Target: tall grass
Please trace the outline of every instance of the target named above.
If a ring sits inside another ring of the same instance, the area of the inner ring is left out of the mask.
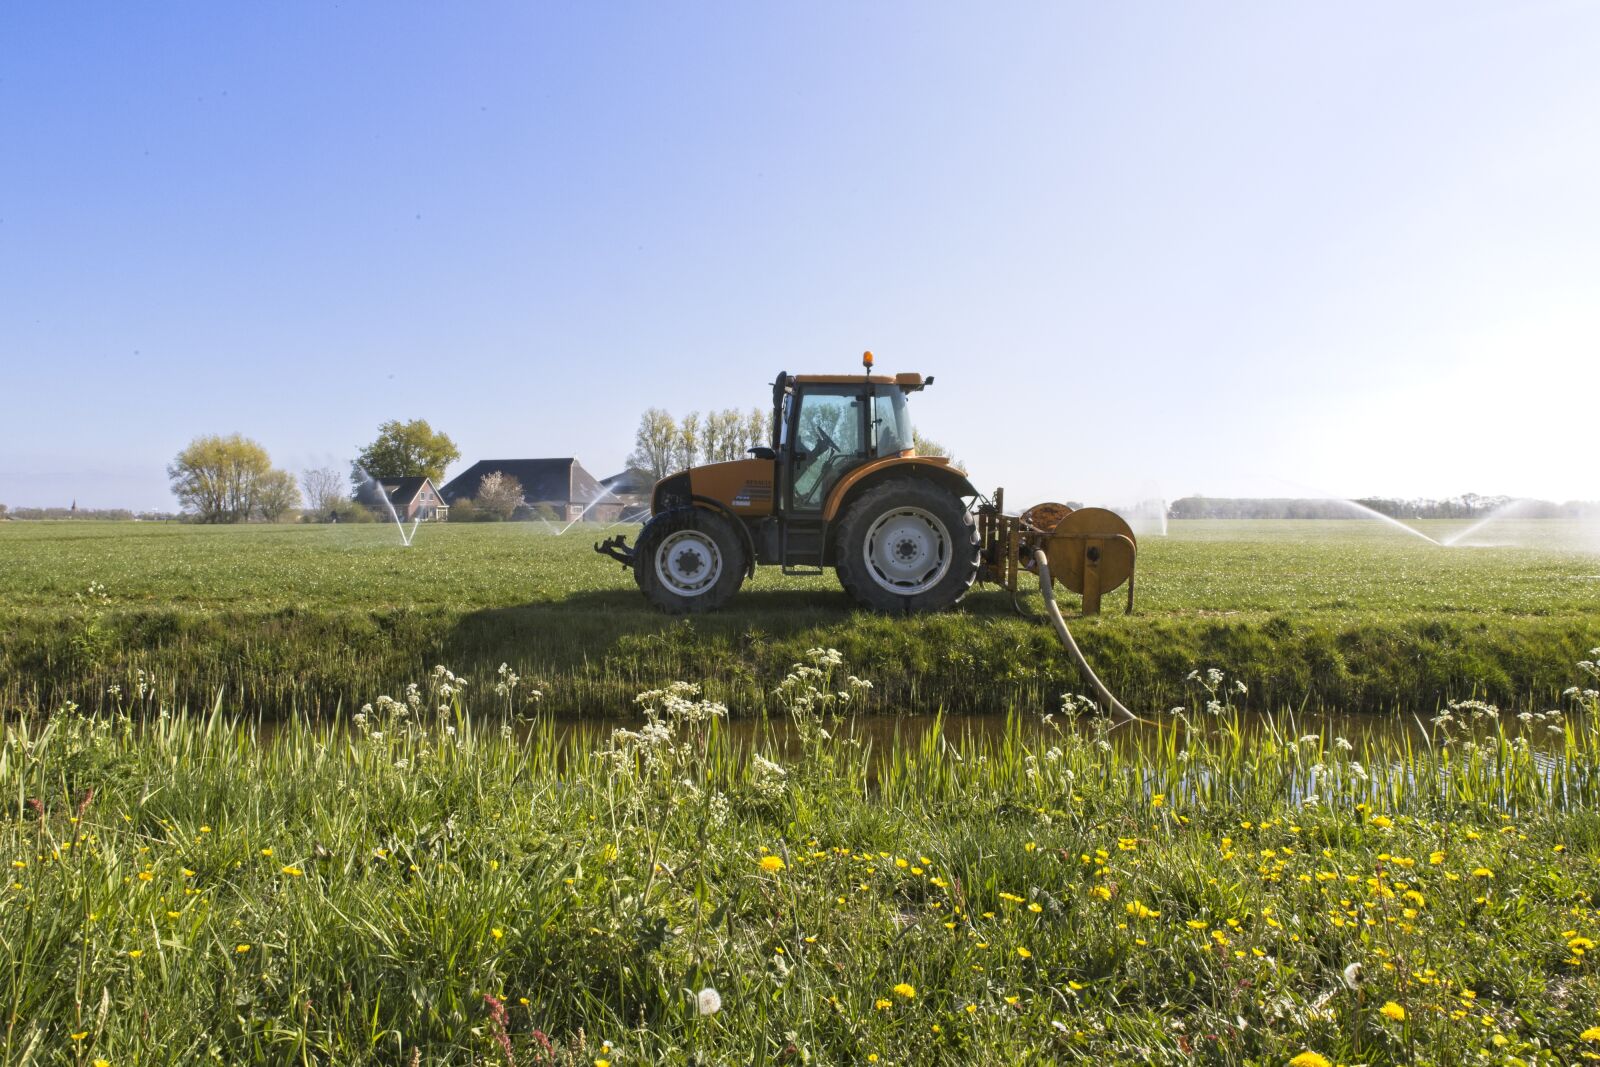
[[[1185,705],[1130,742],[1072,701],[1042,730],[1017,718],[1000,735],[952,735],[936,723],[876,747],[854,718],[871,688],[846,674],[839,654],[818,650],[796,663],[771,693],[767,728],[736,738],[719,703],[683,683],[641,695],[634,725],[599,740],[557,729],[510,670],[480,688],[440,668],[404,691],[333,719],[294,715],[280,723],[161,708],[158,696],[126,689],[120,710],[10,719],[0,754],[1,848],[10,878],[0,895],[0,998],[7,1062],[734,1063],[1286,1062],[1307,1052],[1341,1062],[1569,1062],[1600,1046],[1600,982],[1594,971],[1600,848],[1600,693],[1574,690],[1564,715],[1522,720],[1471,702],[1448,707],[1418,742],[1381,734],[1342,740],[1308,720],[1249,729],[1220,674],[1193,675]]]

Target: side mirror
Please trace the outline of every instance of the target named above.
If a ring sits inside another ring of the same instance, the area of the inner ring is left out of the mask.
[[[776,453],[772,448],[764,446],[758,446],[747,449],[747,452],[755,458],[763,460],[776,460]]]

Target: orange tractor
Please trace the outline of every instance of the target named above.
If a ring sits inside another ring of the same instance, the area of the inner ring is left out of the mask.
[[[907,397],[933,384],[919,374],[873,375],[871,352],[863,357],[866,375],[778,375],[774,383],[771,444],[750,449],[750,459],[704,465],[670,475],[654,484],[651,517],[631,549],[622,534],[594,546],[630,569],[646,598],[670,614],[706,612],[724,606],[759,565],[781,565],[785,574],[820,574],[831,567],[853,600],[876,611],[933,612],[954,605],[978,579],[1017,591],[1020,573],[1037,574],[1034,549],[1048,549],[1056,581],[1083,595],[1085,613],[1098,611],[1100,596],[1126,582],[1131,612],[1136,541],[1127,523],[1110,511],[1044,503],[1017,517],[1004,514],[1002,490],[988,501],[948,459],[915,455]]]

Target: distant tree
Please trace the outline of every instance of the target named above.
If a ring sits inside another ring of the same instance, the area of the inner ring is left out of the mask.
[[[500,520],[509,520],[523,503],[523,489],[518,479],[497,471],[482,477],[474,500],[478,511]]]
[[[453,440],[442,432],[435,432],[426,420],[416,419],[403,423],[395,419],[381,424],[377,439],[362,449],[352,467],[351,482],[358,488],[370,477],[375,479],[426,476],[437,484],[441,482],[446,468],[461,456]]]
[[[239,522],[267,516],[269,507],[278,515],[296,502],[288,495],[294,486],[293,477],[272,468],[269,455],[259,444],[238,434],[227,436],[209,435],[195,438],[167,468],[173,491],[184,511],[194,520],[209,523]]]
[[[5,520],[7,512],[7,508],[5,504],[0,504],[0,520]]]
[[[290,512],[299,507],[301,502],[301,493],[293,475],[286,470],[270,470],[263,476],[257,491],[255,517],[270,522],[279,522],[286,518]]]
[[[318,521],[327,521],[338,513],[339,506],[349,498],[346,492],[346,480],[335,469],[326,467],[302,471],[301,482],[307,508],[313,513]]]
[[[670,414],[662,409],[652,407],[642,414],[636,434],[634,450],[627,459],[628,466],[649,471],[656,480],[663,478],[674,469],[679,435],[675,422]]]
[[[726,409],[707,413],[701,432],[703,461],[709,463],[726,462],[745,458],[746,443],[743,416],[735,409]]]
[[[699,413],[692,411],[678,424],[678,434],[676,446],[676,466],[680,469],[687,469],[695,466],[699,460],[701,445],[701,426]]]
[[[945,446],[933,439],[924,436],[914,427],[912,433],[913,438],[912,445],[913,449],[918,456],[943,457],[949,459],[953,466],[962,467],[961,463],[953,457]]]
[[[746,449],[754,447],[765,447],[771,445],[771,417],[758,408],[751,408],[745,417],[743,430]]]

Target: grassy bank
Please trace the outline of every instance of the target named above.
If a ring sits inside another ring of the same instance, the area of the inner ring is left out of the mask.
[[[904,621],[856,613],[832,579],[796,579],[763,570],[727,611],[686,623],[649,611],[621,568],[589,551],[594,530],[553,538],[536,526],[428,527],[407,550],[385,526],[202,528],[163,525],[0,524],[0,636],[0,702],[48,706],[67,699],[98,707],[110,686],[136,686],[142,670],[174,705],[208,706],[220,690],[235,705],[274,711],[332,709],[443,662],[484,684],[503,661],[549,690],[552,712],[599,714],[664,679],[693,676],[739,713],[757,712],[785,668],[810,646],[840,647],[879,680],[872,698],[884,709],[1044,707],[1076,677],[1045,626],[1016,616],[1008,595],[977,591],[953,614]],[[1137,615],[1109,614],[1078,626],[1083,644],[1111,685],[1142,706],[1166,706],[1181,697],[1175,682],[1198,662],[1229,662],[1263,705],[1426,710],[1471,689],[1506,705],[1546,705],[1565,683],[1567,665],[1600,637],[1600,584],[1595,557],[1524,549],[1443,549],[1364,523],[1174,523],[1172,536],[1142,541]]]
[[[1102,745],[1096,731],[947,739],[936,729],[877,753],[853,744],[847,712],[864,692],[825,656],[785,679],[775,703],[801,741],[784,756],[763,741],[747,752],[719,728],[721,710],[680,687],[645,697],[636,728],[599,745],[492,726],[527,682],[464,697],[447,674],[337,725],[297,717],[268,732],[221,715],[59,716],[9,724],[0,767],[7,888],[0,892],[0,1002],[9,1062],[228,1063],[832,1063],[1201,1062],[1570,1063],[1600,1048],[1595,942],[1600,940],[1600,718],[1498,722],[1472,706],[1457,710],[1429,748],[1327,735],[1241,737],[1221,683],[1213,711],[1167,719],[1135,744]]]

